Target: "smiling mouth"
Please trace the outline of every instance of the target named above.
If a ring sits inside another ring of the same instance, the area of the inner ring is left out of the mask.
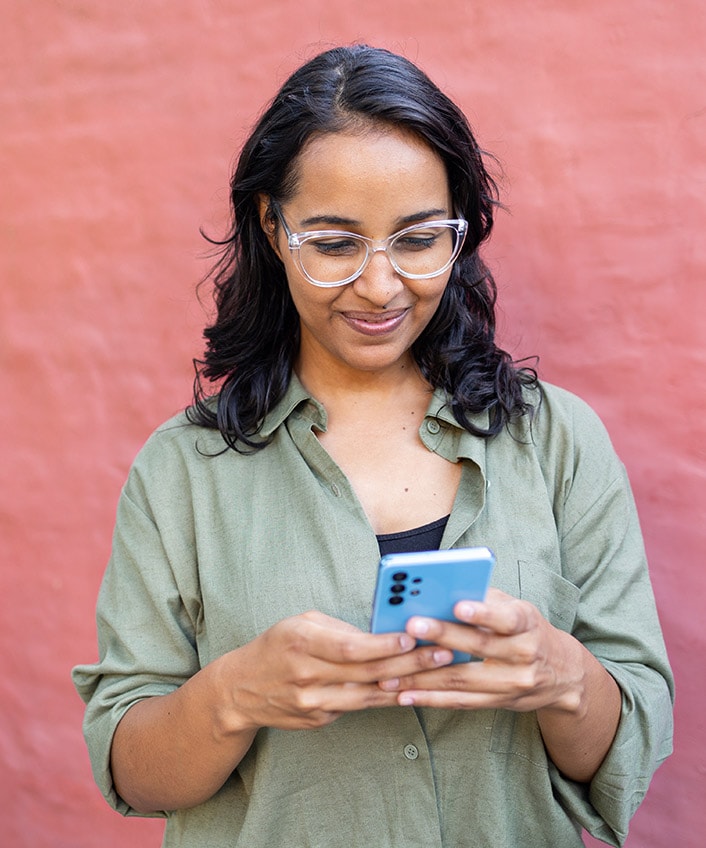
[[[349,326],[354,330],[364,335],[373,336],[384,335],[394,331],[403,321],[409,309],[405,308],[382,312],[369,313],[365,312],[348,311],[339,313]]]

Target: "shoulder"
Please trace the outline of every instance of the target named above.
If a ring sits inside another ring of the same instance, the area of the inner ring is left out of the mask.
[[[171,503],[188,500],[188,493],[214,471],[216,465],[235,461],[237,456],[234,451],[228,449],[219,431],[198,425],[189,421],[185,412],[181,412],[164,422],[154,430],[140,449],[132,462],[122,493],[139,505],[150,503]]]
[[[530,401],[534,407],[532,418],[525,421],[524,426],[531,434],[532,441],[544,450],[555,449],[560,445],[576,450],[583,446],[596,450],[613,450],[607,430],[599,416],[587,402],[572,392],[547,382],[541,382],[537,391],[533,392]]]
[[[540,397],[534,396],[535,411],[533,417],[524,422],[521,440],[531,448],[542,470],[543,475],[550,489],[582,493],[588,499],[624,480],[625,468],[617,455],[606,428],[599,416],[587,402],[573,393],[552,384],[542,382],[538,390]]]
[[[287,463],[292,461],[292,449],[287,450],[286,426],[281,426],[288,416],[282,413],[264,445],[256,450],[248,448],[238,451],[228,445],[219,430],[193,423],[185,411],[170,418],[154,430],[138,452],[131,466],[123,493],[138,504],[167,505],[181,503],[204,497],[215,497],[218,492],[225,492],[234,497],[247,493],[263,475],[282,472]]]
[[[185,462],[197,462],[201,458],[218,455],[223,452],[226,446],[220,432],[191,422],[188,418],[186,412],[182,411],[158,426],[151,434],[137,454],[134,465],[140,467],[162,462],[168,457],[173,460],[179,457]]]

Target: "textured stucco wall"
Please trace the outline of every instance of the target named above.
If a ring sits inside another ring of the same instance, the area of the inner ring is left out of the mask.
[[[554,0],[340,2],[251,2],[220,0],[103,3],[77,0],[0,0],[0,572],[2,607],[0,635],[0,807],[4,845],[19,848],[159,845],[160,823],[122,820],[104,805],[92,783],[80,731],[82,707],[69,682],[70,666],[95,656],[93,607],[109,546],[115,503],[129,463],[152,428],[190,399],[191,357],[198,354],[204,314],[193,289],[206,267],[198,226],[219,232],[230,161],[262,104],[299,62],[330,43],[360,39],[396,49],[416,60],[465,107],[484,145],[504,164],[504,196],[511,213],[501,215],[488,254],[500,283],[502,338],[516,355],[540,354],[542,375],[584,396],[601,413],[630,472],[644,527],[656,593],[678,682],[676,754],[659,772],[628,840],[630,848],[697,847],[704,835],[703,624],[706,456],[704,448],[706,261],[706,16],[699,0],[599,0],[582,5]]]

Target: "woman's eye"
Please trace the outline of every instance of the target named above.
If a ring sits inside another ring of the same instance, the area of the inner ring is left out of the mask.
[[[400,250],[409,251],[418,251],[433,248],[439,236],[433,234],[423,234],[415,233],[403,237],[395,241],[395,247]]]
[[[360,244],[355,240],[348,238],[337,238],[335,239],[317,239],[309,243],[320,253],[327,256],[347,256],[357,252],[360,248]]]

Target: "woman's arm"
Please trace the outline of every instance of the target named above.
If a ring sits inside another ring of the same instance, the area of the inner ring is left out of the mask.
[[[622,695],[617,683],[595,657],[571,635],[557,630],[555,634],[558,641],[564,643],[563,657],[566,685],[565,695],[554,705],[537,709],[537,718],[547,752],[554,763],[564,776],[578,782],[588,782],[595,775],[614,739],[621,713]]]
[[[110,764],[115,788],[119,796],[138,812],[145,813],[193,806],[213,796],[249,749],[256,732],[255,727],[226,732],[222,722],[223,693],[220,681],[220,659],[205,668],[172,693],[141,700],[127,711],[116,728],[111,748]]]
[[[115,731],[111,751],[111,767],[115,788],[124,801],[141,813],[190,807],[209,799],[222,785],[247,752],[259,727],[275,727],[292,730],[314,728],[329,724],[346,711],[397,705],[396,694],[382,691],[376,681],[387,677],[412,674],[452,661],[451,652],[432,646],[413,650],[416,641],[407,634],[369,634],[321,613],[311,612],[283,620],[246,645],[210,663],[171,694],[139,700],[124,716]]]

